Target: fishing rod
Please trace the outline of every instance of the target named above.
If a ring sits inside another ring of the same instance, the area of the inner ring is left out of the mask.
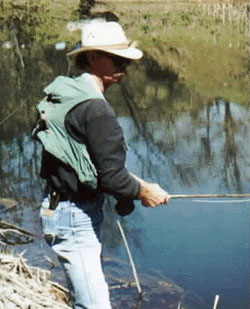
[[[170,199],[175,199],[192,198],[219,198],[223,197],[230,198],[248,198],[250,197],[250,193],[247,193],[243,194],[190,194],[192,195],[183,194],[169,195]]]

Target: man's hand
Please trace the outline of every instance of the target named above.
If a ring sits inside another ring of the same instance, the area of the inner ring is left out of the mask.
[[[171,196],[157,184],[147,182],[132,174],[132,175],[136,180],[140,182],[141,186],[140,194],[139,197],[143,205],[149,207],[155,207],[162,204],[166,204],[170,200]]]
[[[162,204],[167,204],[170,198],[169,194],[165,191],[157,184],[147,183],[142,183],[141,186],[140,198],[143,205],[149,207],[155,207]]]

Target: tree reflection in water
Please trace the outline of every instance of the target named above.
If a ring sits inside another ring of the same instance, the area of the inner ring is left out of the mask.
[[[229,187],[231,183],[238,191],[242,190],[240,170],[238,166],[238,161],[239,149],[237,144],[235,140],[235,133],[239,128],[239,124],[235,122],[232,115],[230,102],[226,101],[225,103],[225,116],[224,125],[225,139],[224,154],[225,152],[224,161],[224,167],[225,175],[224,173],[225,181]]]
[[[201,97],[193,91],[187,88],[177,80],[175,76],[170,74],[168,70],[164,71],[158,68],[160,78],[155,78],[156,62],[152,76],[145,60],[140,69],[140,65],[130,72],[134,79],[128,79],[120,86],[123,99],[121,103],[116,105],[118,113],[124,114],[121,105],[125,105],[135,124],[138,135],[133,137],[132,146],[134,140],[143,137],[148,154],[162,157],[163,161],[171,157],[173,162],[169,164],[174,173],[174,179],[178,178],[182,185],[191,187],[193,185],[201,183],[203,170],[217,171],[217,176],[227,191],[242,192],[247,189],[246,184],[248,180],[241,176],[247,166],[246,161],[249,152],[248,148],[244,147],[245,153],[241,153],[242,145],[247,137],[247,127],[248,123],[247,114],[248,110],[240,107],[230,102],[217,98],[210,100]],[[152,175],[152,158],[142,157],[142,165],[149,164],[146,174],[151,178],[157,179]],[[135,152],[140,151],[139,147],[135,146]],[[149,67],[153,65],[150,59]],[[203,177],[209,177],[209,173]]]

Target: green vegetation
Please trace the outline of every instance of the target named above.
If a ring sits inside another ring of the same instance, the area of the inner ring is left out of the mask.
[[[0,14],[1,26],[0,43],[10,41],[15,46],[40,44],[44,46],[61,41],[66,41],[68,51],[80,37],[79,31],[69,32],[66,27],[67,22],[71,20],[77,20],[81,17],[108,11],[115,13],[131,39],[138,41],[139,47],[143,49],[144,53],[156,61],[161,69],[170,70],[177,76],[179,82],[208,99],[220,97],[242,104],[248,105],[249,95],[249,42],[248,23],[245,3],[241,1],[213,3],[192,2],[188,1],[184,2],[179,1],[168,3],[156,1],[144,2],[130,0],[129,4],[117,1],[110,1],[98,2],[93,0],[83,1],[73,0],[69,2],[57,0],[52,1],[46,0],[0,0]],[[28,51],[24,48],[21,52],[24,58]],[[19,51],[19,57],[21,62],[21,56]]]
[[[19,44],[25,44],[44,40],[45,34],[48,38],[49,36],[46,30],[48,26],[52,26],[53,19],[50,12],[47,0],[37,1],[33,0],[17,1],[12,1],[0,0],[0,14],[1,26],[2,34],[1,39],[6,39],[10,38],[14,35],[18,40]]]
[[[132,3],[128,6],[121,3],[117,4],[110,3],[110,8],[119,16],[122,23],[131,37],[139,42],[139,46],[163,68],[171,69],[186,86],[208,98],[222,97],[241,104],[248,105],[249,99],[249,81],[248,77],[249,67],[249,42],[248,23],[245,4],[204,4],[200,3],[195,5],[189,4],[182,5],[153,3],[144,5],[137,3]]]

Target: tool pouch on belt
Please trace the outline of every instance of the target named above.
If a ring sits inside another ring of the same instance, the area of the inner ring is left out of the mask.
[[[58,205],[60,198],[60,194],[58,192],[54,191],[53,190],[50,194],[50,198],[49,209],[54,210],[55,210]]]

